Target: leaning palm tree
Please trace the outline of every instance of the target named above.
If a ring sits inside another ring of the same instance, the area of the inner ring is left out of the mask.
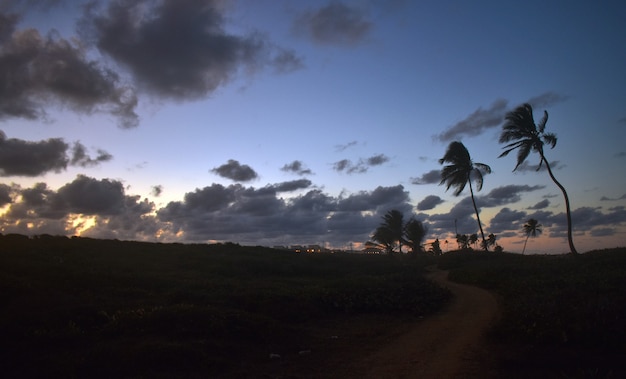
[[[568,241],[571,252],[577,254],[573,241],[572,234],[572,225],[569,199],[566,190],[554,176],[550,165],[544,154],[544,143],[554,148],[557,142],[557,138],[555,134],[545,132],[545,128],[548,117],[547,111],[544,111],[544,116],[536,126],[533,116],[533,110],[531,104],[524,104],[506,114],[502,133],[499,139],[499,143],[509,143],[503,147],[504,151],[499,157],[504,157],[514,150],[518,148],[517,163],[513,171],[514,171],[523,163],[531,152],[537,152],[540,157],[540,161],[537,170],[541,169],[543,163],[545,163],[549,176],[562,192],[565,200],[568,229]]]
[[[541,230],[542,225],[538,223],[539,222],[535,219],[531,218],[522,226],[523,230],[526,235],[526,238],[523,249],[522,254],[524,254],[527,242],[530,236],[536,237],[538,235],[542,233],[542,228]]]
[[[456,141],[450,143],[444,157],[439,160],[439,164],[450,163],[441,169],[441,180],[440,184],[447,184],[446,192],[451,187],[455,187],[454,195],[457,196],[462,192],[467,184],[469,184],[471,199],[473,204],[482,238],[485,249],[487,249],[487,245],[485,242],[485,237],[473,193],[472,180],[476,181],[477,190],[481,191],[483,183],[483,172],[487,173],[491,173],[491,167],[485,164],[473,162],[467,149],[461,142]]]

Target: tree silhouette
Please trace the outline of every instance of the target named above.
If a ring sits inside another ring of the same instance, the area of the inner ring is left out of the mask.
[[[536,126],[533,116],[533,110],[531,104],[524,104],[511,111],[506,114],[502,133],[499,139],[499,143],[508,143],[499,157],[504,157],[514,150],[518,148],[517,163],[513,171],[514,171],[523,163],[531,152],[537,152],[540,156],[540,161],[537,170],[538,171],[545,162],[548,173],[553,182],[559,187],[563,194],[565,201],[567,218],[568,236],[568,241],[571,252],[577,254],[573,241],[572,234],[572,225],[569,199],[566,190],[554,176],[550,165],[544,154],[544,144],[550,145],[553,149],[557,142],[557,138],[555,134],[545,132],[545,128],[548,118],[548,113],[544,110],[544,116]]]
[[[476,248],[476,245],[478,241],[478,235],[475,233],[474,233],[469,236],[469,243],[475,246]]]
[[[384,222],[377,228],[371,238],[381,246],[387,252],[392,254],[397,243],[399,247],[399,252],[402,253],[402,246],[405,242],[404,237],[404,227],[403,214],[397,210],[388,211],[382,218]]]
[[[454,195],[457,196],[462,192],[467,184],[469,184],[471,199],[473,204],[482,238],[485,249],[487,249],[485,237],[481,222],[479,216],[479,212],[474,197],[472,181],[476,181],[478,191],[482,190],[483,180],[483,170],[486,174],[491,172],[491,167],[485,164],[473,162],[467,149],[461,142],[456,141],[450,143],[444,156],[439,160],[439,164],[450,163],[444,166],[441,172],[441,180],[440,184],[447,184],[446,192],[451,187],[455,187]]]
[[[542,228],[541,230],[542,225],[538,223],[539,222],[535,219],[531,218],[522,226],[523,230],[526,235],[526,238],[523,249],[522,254],[524,254],[526,247],[527,242],[530,236],[536,237],[538,235],[542,233]]]
[[[411,218],[404,227],[404,231],[406,239],[406,243],[411,247],[413,253],[423,252],[422,246],[422,242],[427,234],[428,229],[422,222],[415,219],[416,218]]]

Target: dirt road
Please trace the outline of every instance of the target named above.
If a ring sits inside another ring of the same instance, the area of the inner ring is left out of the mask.
[[[346,366],[334,377],[351,378],[374,378],[378,379],[423,378],[431,379],[442,378],[487,378],[494,375],[491,366],[490,356],[483,343],[483,333],[497,315],[497,304],[495,298],[487,291],[476,287],[454,283],[447,280],[447,272],[436,270],[429,274],[430,278],[451,291],[454,297],[450,305],[441,312],[418,323],[406,333],[380,346],[377,350]]]
[[[450,304],[438,313],[418,322],[400,322],[396,319],[383,319],[366,317],[352,318],[342,323],[332,323],[319,334],[331,333],[335,339],[323,339],[318,346],[312,346],[311,351],[305,350],[304,355],[286,356],[276,360],[261,377],[270,378],[331,379],[401,379],[496,378],[492,365],[492,358],[483,341],[483,333],[497,315],[497,304],[495,298],[487,291],[476,287],[454,283],[447,280],[448,273],[433,268],[428,276],[440,285],[449,289],[454,296]]]

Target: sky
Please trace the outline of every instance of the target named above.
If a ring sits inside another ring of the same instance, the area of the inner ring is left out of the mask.
[[[142,0],[126,1],[2,0],[0,8],[0,233],[45,234],[166,242],[232,242],[249,245],[321,245],[331,248],[361,248],[389,210],[396,209],[428,226],[427,244],[438,238],[444,251],[456,248],[455,235],[479,232],[468,190],[457,196],[440,184],[440,160],[450,142],[461,141],[475,161],[492,167],[476,197],[485,234],[494,233],[505,251],[521,252],[524,243],[523,224],[533,217],[543,226],[541,235],[529,240],[526,253],[568,253],[564,199],[545,170],[536,170],[540,158],[534,153],[514,172],[515,154],[498,159],[503,147],[498,141],[506,113],[525,103],[532,104],[537,122],[548,111],[547,131],[558,135],[557,147],[545,151],[556,176],[569,192],[577,251],[625,246],[626,222],[626,4],[622,1],[445,1],[361,0],[319,1],[275,0]]]

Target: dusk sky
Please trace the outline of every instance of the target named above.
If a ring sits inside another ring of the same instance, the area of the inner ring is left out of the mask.
[[[427,242],[440,238],[443,250],[456,248],[455,231],[466,234],[479,232],[467,188],[458,198],[440,184],[439,161],[451,141],[462,141],[475,161],[492,166],[476,199],[486,234],[495,233],[504,251],[521,252],[524,241],[522,225],[531,217],[544,226],[542,236],[528,240],[527,253],[567,253],[565,206],[562,195],[544,170],[536,171],[540,158],[535,153],[514,173],[516,153],[499,159],[502,148],[498,141],[505,114],[525,102],[532,104],[537,122],[548,111],[547,131],[557,134],[558,144],[545,152],[556,177],[569,190],[577,251],[626,245],[626,3],[622,1],[439,1],[367,0],[319,1],[275,0],[146,0],[122,1],[0,0],[0,233],[69,235],[163,242],[233,242],[250,245],[318,244],[337,248],[362,247],[388,210],[397,209],[424,222],[429,228]]]

